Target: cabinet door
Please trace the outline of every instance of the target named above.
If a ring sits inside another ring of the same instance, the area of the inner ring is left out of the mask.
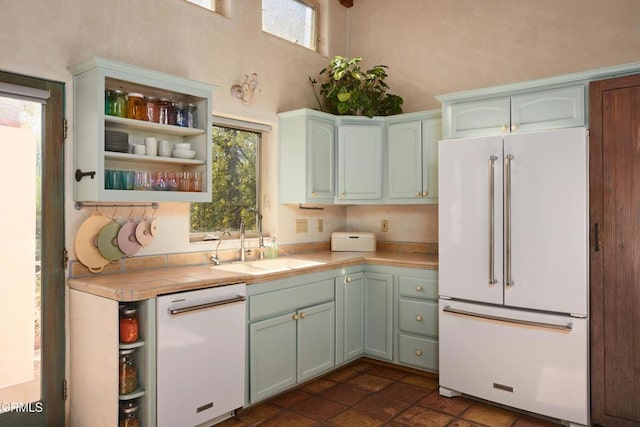
[[[474,136],[499,135],[509,131],[510,121],[510,98],[506,97],[497,99],[468,102],[450,105],[449,109],[450,123],[450,138],[460,138]]]
[[[335,366],[335,314],[334,303],[330,302],[303,309],[297,311],[297,333],[298,348],[297,371],[297,382],[303,382],[328,370]]]
[[[438,143],[442,136],[442,120],[439,118],[436,119],[422,120],[422,198],[438,198]]]
[[[344,338],[344,360],[347,361],[360,357],[364,351],[364,273],[356,273],[344,277],[344,324],[343,328]]]
[[[383,125],[378,124],[370,125],[340,125],[338,132],[338,197],[339,201],[360,200],[379,200],[382,196],[382,159],[383,137]]]
[[[365,290],[364,294],[365,306],[365,354],[381,359],[392,360],[392,351],[393,315],[392,311],[393,301],[393,276],[389,274],[375,273],[365,273]]]
[[[418,199],[422,197],[423,167],[423,157],[422,128],[420,120],[403,123],[395,123],[388,125],[388,143],[387,186],[388,190],[387,199]]]
[[[584,91],[584,86],[572,87],[546,91],[524,95],[513,96],[511,100],[511,132],[522,132],[545,129],[584,126],[585,122]]]
[[[250,399],[252,403],[256,402],[286,389],[296,384],[296,322],[294,318],[297,314],[292,312],[279,316],[250,324],[249,336],[250,342],[250,352],[249,356],[250,362]]]
[[[321,120],[309,119],[308,124],[307,157],[307,196],[310,201],[317,199],[332,199],[334,196],[334,127],[333,123]],[[281,167],[287,167],[287,165],[281,165]]]

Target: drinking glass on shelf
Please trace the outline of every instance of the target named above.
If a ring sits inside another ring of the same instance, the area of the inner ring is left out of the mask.
[[[202,172],[193,172],[193,186],[190,190],[196,192],[201,192],[203,184],[202,180],[203,174]]]
[[[134,190],[135,173],[134,171],[122,171],[122,189],[125,190]]]
[[[151,189],[151,177],[149,172],[136,171],[134,179],[134,189],[137,190],[147,191]]]

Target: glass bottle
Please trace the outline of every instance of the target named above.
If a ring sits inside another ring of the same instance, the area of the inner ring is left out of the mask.
[[[143,120],[157,123],[159,121],[158,102],[156,97],[150,96],[146,96],[144,99],[145,106],[144,111],[144,115]]]
[[[136,308],[131,306],[123,306],[120,311],[119,327],[120,335],[120,341],[124,343],[132,343],[138,340],[139,336],[139,323]]]
[[[105,92],[105,105],[104,114],[106,115],[110,115],[111,105],[111,91],[110,89],[106,89]]]
[[[110,105],[109,114],[113,116],[122,117],[126,117],[127,104],[126,95],[124,91],[116,89],[112,89],[111,92]]]
[[[143,120],[145,112],[144,105],[144,96],[140,93],[129,93],[127,102],[126,117],[129,118],[139,120]]]
[[[187,125],[187,121],[185,108],[183,103],[181,102],[176,102],[173,106],[174,108],[175,122],[174,124],[178,126],[186,127]]]
[[[188,103],[186,107],[186,126],[191,128],[195,128],[196,126],[196,115],[197,109],[196,105],[192,103]]]
[[[139,427],[140,423],[137,415],[138,405],[134,399],[129,401],[123,402],[120,406],[119,427]]]
[[[134,355],[136,351],[133,349],[120,349],[119,368],[119,394],[128,394],[134,392],[138,388],[137,379],[137,368]]]
[[[158,101],[158,122],[162,124],[170,124],[170,118],[172,110],[171,107],[171,101],[167,98],[160,98]]]

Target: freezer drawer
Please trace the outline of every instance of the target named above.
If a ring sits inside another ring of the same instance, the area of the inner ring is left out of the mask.
[[[528,411],[584,425],[588,425],[588,358],[587,354],[588,320],[584,319],[444,300],[440,300],[439,308],[440,376],[441,393],[447,389],[478,397]],[[482,318],[475,315],[494,318]]]

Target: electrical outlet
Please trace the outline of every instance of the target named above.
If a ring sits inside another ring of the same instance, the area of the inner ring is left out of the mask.
[[[307,219],[296,219],[296,233],[307,233],[308,231],[308,223]]]
[[[318,219],[318,224],[317,231],[320,233],[324,232],[323,231],[323,219]]]
[[[389,221],[386,219],[382,219],[381,222],[381,232],[388,232],[389,230]]]

